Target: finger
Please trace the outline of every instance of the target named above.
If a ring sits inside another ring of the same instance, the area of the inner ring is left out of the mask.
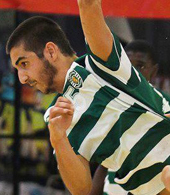
[[[73,115],[74,111],[71,109],[72,110],[65,108],[54,107],[54,108],[50,110],[50,112],[49,119],[50,119],[63,115]]]
[[[69,113],[74,113],[74,109],[73,106],[69,106],[65,107],[52,107],[49,112],[51,112],[48,114],[57,113],[55,114],[59,113],[57,114],[63,114],[68,112],[69,110]]]
[[[170,114],[165,114],[166,117],[170,118]]]
[[[73,103],[68,99],[64,97],[60,96],[57,100],[56,104],[58,102],[63,102],[71,104]]]
[[[74,110],[74,106],[72,104],[65,102],[57,102],[55,105],[55,107],[64,108],[72,110]]]
[[[57,116],[59,117],[52,118],[49,120],[48,127],[51,127],[56,125],[58,121],[61,117],[62,116]]]
[[[162,172],[162,177],[161,178],[167,190],[170,191],[170,166],[168,165],[166,166],[165,166]]]

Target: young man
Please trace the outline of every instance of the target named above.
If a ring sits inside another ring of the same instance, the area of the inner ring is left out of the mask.
[[[18,75],[21,83],[33,86],[45,93],[55,92],[56,91],[62,94],[57,100],[54,106],[46,114],[46,120],[49,121],[50,141],[55,151],[59,169],[64,182],[72,194],[77,195],[86,195],[91,191],[92,181],[89,166],[89,161],[93,162],[97,162],[108,168],[113,169],[116,173],[116,177],[115,181],[127,191],[131,191],[134,194],[145,194],[152,195],[160,192],[163,195],[165,186],[161,180],[161,172],[165,165],[170,163],[170,149],[169,145],[170,131],[170,123],[169,119],[165,117],[162,108],[162,104],[163,98],[159,92],[151,86],[137,70],[132,67],[130,62],[116,36],[111,33],[104,20],[101,5],[101,0],[78,0],[82,26],[87,42],[87,55],[77,59],[67,40],[58,25],[51,21],[40,17],[36,17],[28,20],[23,23],[16,29],[8,40],[7,51],[10,55],[13,65],[18,71]],[[83,67],[84,63],[86,68]]]
[[[158,69],[158,66],[154,50],[152,46],[147,42],[143,40],[137,40],[130,42],[125,48],[125,50],[131,62],[136,69],[141,72],[144,77],[149,81],[150,81],[154,78],[157,73]],[[112,170],[107,171],[107,169],[102,166],[99,166],[96,171],[93,181],[93,186],[92,190],[89,195],[102,195],[104,189],[104,194],[107,195],[126,195],[129,193],[128,192],[124,190],[114,182],[114,178],[115,174]],[[162,103],[162,107],[166,107],[166,113],[170,111],[170,105],[169,107],[170,101],[170,97],[166,94],[160,91],[164,97],[164,101]],[[104,179],[105,181],[105,186],[104,183]]]

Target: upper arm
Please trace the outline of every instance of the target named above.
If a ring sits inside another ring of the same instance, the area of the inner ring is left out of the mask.
[[[113,42],[113,37],[110,30],[106,24],[103,15],[101,5],[101,0],[78,0],[79,4],[80,16],[83,30],[84,34],[92,52],[97,56],[103,60],[106,62],[112,50]]]

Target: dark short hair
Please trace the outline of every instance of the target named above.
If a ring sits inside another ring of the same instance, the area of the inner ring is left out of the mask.
[[[153,46],[151,44],[144,40],[136,40],[131,42],[125,46],[125,51],[141,52],[148,54],[149,58],[152,60],[153,64],[156,64],[157,62],[157,60],[155,52]]]
[[[38,55],[36,56],[43,57],[43,51],[47,42],[52,42],[56,44],[59,48],[62,53],[67,56],[72,56],[74,53],[74,51],[70,45],[70,44],[64,33],[58,24],[52,20],[48,18],[40,16],[36,16],[28,19],[21,23],[14,31],[9,38],[7,42],[6,49],[7,54],[9,54],[12,48],[21,45],[19,44],[23,44],[26,51],[32,51]]]

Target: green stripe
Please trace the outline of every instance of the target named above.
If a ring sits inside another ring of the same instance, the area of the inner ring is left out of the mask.
[[[114,38],[114,42],[115,41],[113,45],[112,51],[106,63],[104,64],[103,65],[111,70],[116,71],[119,69],[120,65],[120,59],[122,50],[120,44],[118,37],[114,34],[113,33]]]
[[[170,133],[170,123],[166,121],[163,121],[158,123],[147,132],[132,148],[130,153],[122,165],[120,170],[117,171],[117,172],[120,177],[121,178],[125,177],[127,173],[136,168],[140,163],[146,156],[160,141],[163,138]],[[134,158],[135,160],[135,161],[133,160]],[[126,170],[126,172],[123,171]],[[169,130],[168,128],[169,125]],[[159,137],[158,135],[159,132]]]
[[[170,95],[168,94],[167,94],[159,89],[157,89],[163,96],[170,104]]]
[[[128,93],[144,104],[152,109],[156,112],[160,114],[160,115],[164,115],[162,108],[163,102],[162,97],[161,97],[155,92],[154,88],[149,85],[148,81],[146,81],[146,80],[141,73],[139,73],[141,80],[141,81],[138,86],[132,91],[128,91],[131,93]],[[133,79],[131,75],[130,81],[128,83],[129,86],[130,82],[132,86],[133,84]]]
[[[88,109],[84,112],[80,119],[74,127],[68,137],[71,144],[74,148],[76,154],[81,144],[87,135],[95,125],[99,119],[105,109],[106,105],[112,100],[120,94],[116,92],[109,88],[110,87],[105,86],[105,87],[100,88],[100,90],[96,92],[96,93],[92,102]]]
[[[119,170],[118,170],[116,174],[117,174],[119,179],[125,177],[131,170],[135,169],[146,156],[164,137],[170,133],[170,124],[169,122],[164,120],[165,121],[160,122],[157,124],[146,133],[136,144],[131,150],[131,152],[126,159]],[[137,185],[136,182],[136,181],[140,181],[141,182],[140,184],[146,183],[146,176],[147,178],[150,173],[148,172],[152,172],[152,176],[155,176],[157,173],[156,169],[155,172],[149,169],[146,169],[140,176],[140,180],[138,178],[138,173],[135,177],[136,173],[131,177],[134,179],[130,179],[127,183],[128,184],[122,185],[126,187],[126,190],[128,190],[131,188],[132,188]],[[159,162],[159,158],[158,156],[158,160]],[[139,170],[137,173],[140,172]],[[169,125],[169,130],[168,128]]]
[[[131,67],[131,76],[127,83],[127,84],[130,88],[134,88],[135,85],[137,87],[140,83],[138,76],[136,74],[136,72],[135,72],[133,67]]]
[[[90,76],[90,72],[84,68],[80,66],[77,66],[73,69],[77,72],[78,72],[84,82],[85,80],[86,79],[89,74]]]
[[[109,170],[108,175],[108,179],[110,184],[116,184],[114,180],[115,176],[116,173],[114,172],[110,172]]]
[[[117,48],[118,56],[121,57],[121,50],[122,52],[121,47],[119,39],[116,34],[112,32],[112,34],[113,34],[116,45],[114,46]]]
[[[144,184],[148,182],[152,179],[158,174],[160,173],[165,166],[170,164],[170,156],[162,163],[158,163],[151,166],[147,168],[137,171],[129,180],[126,184],[120,185],[122,187],[127,191],[133,190],[140,186],[140,185]]]
[[[136,72],[135,74],[133,70],[133,72],[135,75],[131,77],[130,85],[126,84],[125,84],[119,80],[117,78],[106,72],[105,72],[96,66],[90,57],[88,55],[88,60],[93,71],[103,79],[108,82],[112,85],[116,87],[116,88],[125,92],[130,95],[135,96],[131,94],[135,93],[134,92],[135,87],[136,89],[136,84],[137,84],[140,82],[136,83],[136,78],[137,80]],[[133,82],[132,78],[135,78],[134,84]]]
[[[110,195],[105,192],[103,192],[103,195]]]
[[[120,139],[123,133],[131,127],[141,114],[147,112],[141,107],[140,107],[136,104],[135,104],[129,108],[121,114],[119,119],[114,125],[111,130],[106,137],[102,142],[93,155],[91,159],[91,162],[96,162],[100,163],[113,154],[120,144]]]
[[[142,81],[137,83],[137,78],[136,74],[132,68],[132,74],[129,81],[126,85],[111,75],[103,71],[96,66],[93,62],[89,56],[89,62],[93,71],[103,79],[109,83],[114,86],[118,89],[123,91],[129,95],[133,97],[139,101],[155,111],[156,112],[162,115],[163,113],[164,115],[162,108],[162,98],[155,92],[153,87],[151,87],[144,77],[139,73],[141,80]]]
[[[96,66],[90,57],[88,55],[88,60],[91,67],[93,71],[103,79],[108,82],[112,85],[118,88],[118,89],[122,89],[127,88],[129,87],[123,83],[116,78],[106,72],[105,72]]]
[[[85,67],[85,58],[87,55],[86,53],[85,55],[78,57],[75,61],[75,62],[84,67]]]

